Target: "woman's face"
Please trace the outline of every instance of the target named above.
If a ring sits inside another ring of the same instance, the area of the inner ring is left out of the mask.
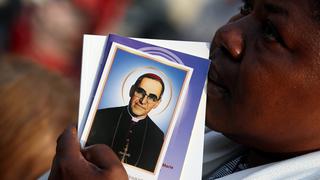
[[[240,143],[268,152],[279,152],[283,153],[308,151],[320,148],[320,23],[313,18],[312,4],[308,1],[294,0],[257,0],[246,2],[242,8],[241,13],[232,18],[229,23],[220,28],[216,33],[212,43],[210,54],[211,64],[209,75],[207,115],[207,126],[222,133]]]

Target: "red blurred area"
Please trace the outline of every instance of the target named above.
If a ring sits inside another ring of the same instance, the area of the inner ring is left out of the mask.
[[[84,33],[93,34],[107,34],[114,31],[122,19],[131,0],[74,0],[68,1],[58,0],[48,0],[38,4],[31,4],[23,5],[19,16],[14,20],[10,29],[10,41],[9,52],[26,57],[51,71],[56,72],[76,81],[79,81],[80,73],[82,38]]]

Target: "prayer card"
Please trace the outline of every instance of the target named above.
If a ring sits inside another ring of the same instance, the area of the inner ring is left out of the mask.
[[[125,167],[130,179],[177,179],[187,177],[186,164],[195,164],[201,167],[203,143],[205,102],[205,84],[210,62],[207,58],[208,43],[172,41],[162,40],[134,39],[111,34],[107,37],[103,36],[85,35],[84,39],[79,116],[78,128],[79,136],[82,147],[98,144],[106,144],[113,150]],[[193,151],[198,152],[194,158],[187,157]],[[198,172],[197,177],[201,177],[201,168]],[[186,159],[195,162],[185,162]]]

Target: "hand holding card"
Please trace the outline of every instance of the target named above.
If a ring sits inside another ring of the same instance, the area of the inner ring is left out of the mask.
[[[79,141],[77,137],[77,133],[75,128],[69,127],[64,132],[59,138],[57,144],[57,149],[49,179],[53,180],[57,179],[100,179],[111,180],[115,179],[124,180],[129,179],[124,168],[118,158],[108,146],[101,144],[91,146],[83,150],[80,149],[80,145]]]

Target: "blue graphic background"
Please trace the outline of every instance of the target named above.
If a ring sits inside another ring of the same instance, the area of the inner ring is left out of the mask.
[[[169,66],[161,63],[126,51],[121,49],[117,49],[114,58],[113,64],[112,64],[100,103],[98,109],[103,109],[103,108],[123,106],[128,105],[129,101],[127,102],[123,102],[122,93],[122,87],[124,80],[128,75],[130,73],[142,67],[151,67],[161,71],[171,80],[172,84],[172,98],[167,108],[161,113],[152,115],[152,111],[155,111],[156,109],[152,110],[149,114],[150,118],[159,126],[166,135],[168,126],[172,118],[175,107],[180,94],[181,89],[187,73],[186,71]],[[165,93],[171,87],[165,87]],[[130,88],[134,81],[129,86],[124,88]],[[126,95],[129,100],[129,93]],[[163,98],[166,98],[164,94]],[[101,77],[102,79],[105,77]],[[161,103],[163,103],[164,99]]]

